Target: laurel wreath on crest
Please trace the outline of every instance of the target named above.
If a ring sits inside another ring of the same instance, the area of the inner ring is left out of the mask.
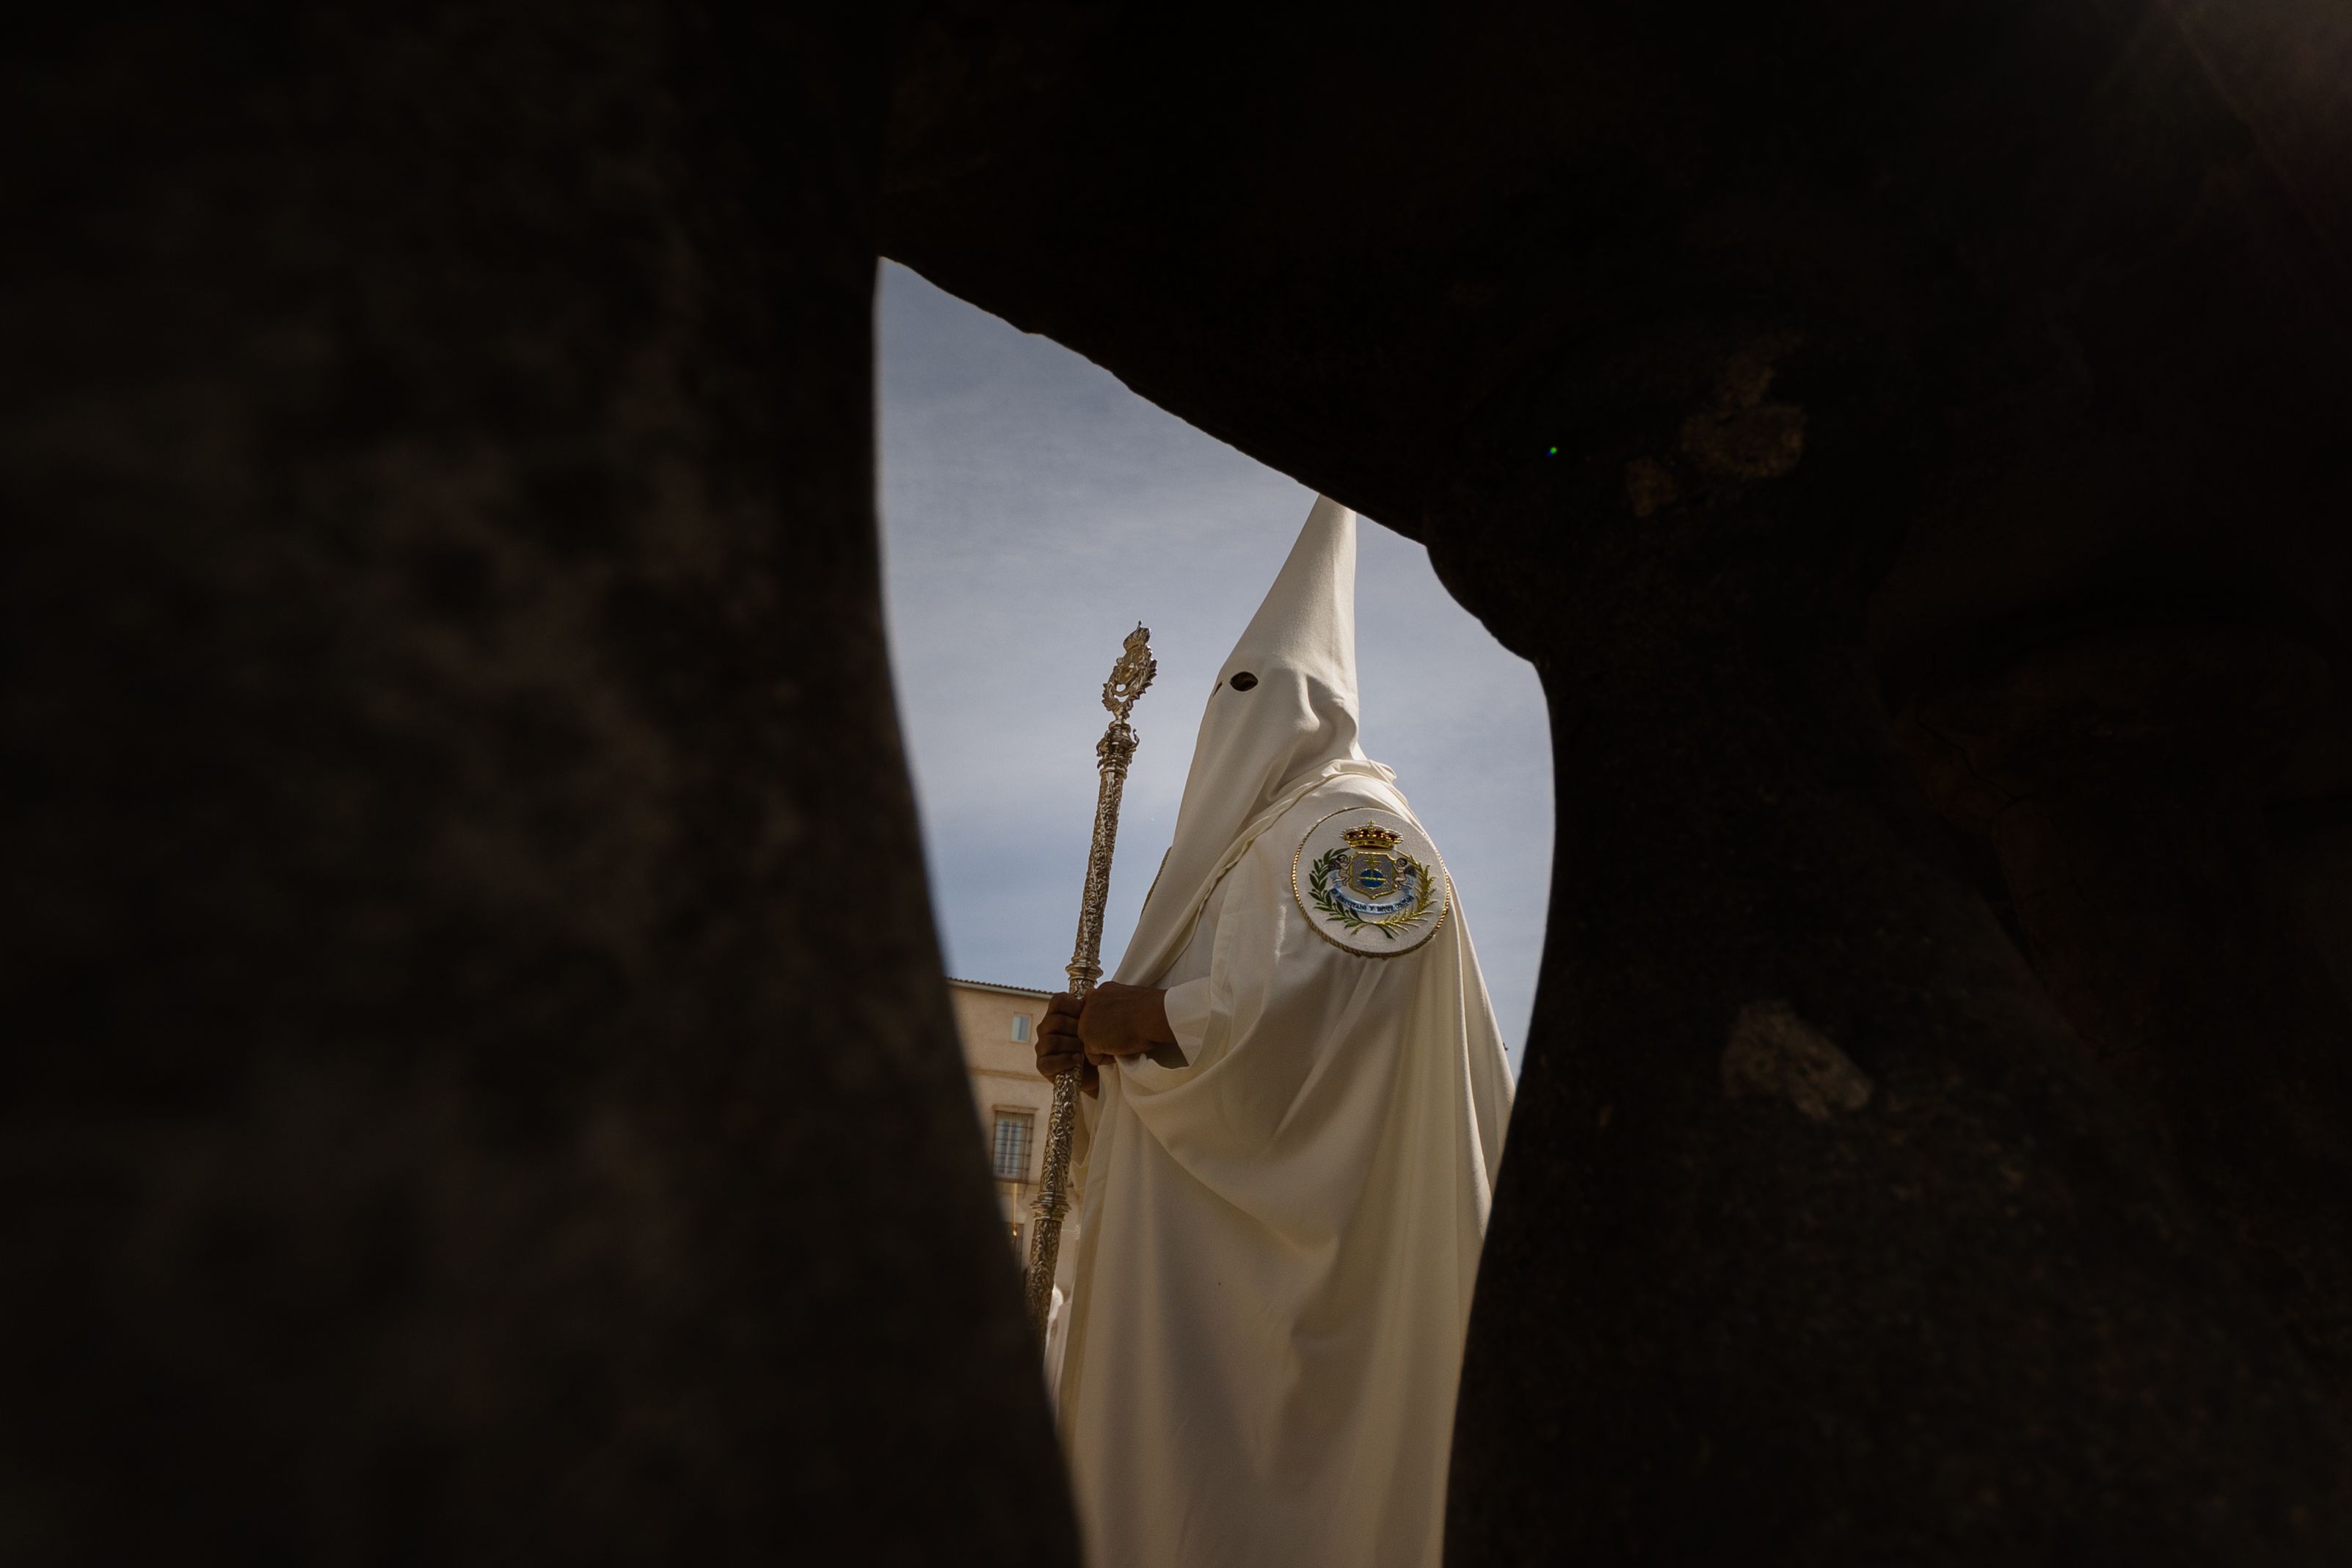
[[[1370,927],[1393,942],[1399,931],[1409,930],[1426,916],[1433,898],[1434,880],[1426,865],[1401,852],[1395,855],[1417,875],[1417,892],[1413,902],[1406,908],[1390,915],[1369,920],[1342,903],[1331,893],[1328,882],[1351,850],[1344,844],[1326,852],[1310,867],[1308,885],[1310,900],[1318,909],[1349,931]]]

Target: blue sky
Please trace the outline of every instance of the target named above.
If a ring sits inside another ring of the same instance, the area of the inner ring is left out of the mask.
[[[905,267],[884,264],[879,317],[879,428],[886,606],[901,713],[919,794],[930,885],[950,973],[1003,983],[1057,988],[1071,951],[1094,801],[1093,747],[1106,722],[1098,687],[1137,620],[1150,625],[1160,674],[1133,718],[1141,740],[1129,785],[1105,931],[1104,968],[1113,968],[1173,825],[1195,728],[1222,661],[1271,582],[1314,498],[1308,490],[1141,399],[1092,362],[940,292]],[[1360,542],[1359,620],[1363,748],[1391,767],[1449,864],[1516,1066],[1533,996],[1549,873],[1552,819],[1547,720],[1533,668],[1503,649],[1438,583],[1421,547],[1365,519]]]

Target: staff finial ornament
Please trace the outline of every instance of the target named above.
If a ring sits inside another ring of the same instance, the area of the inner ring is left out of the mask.
[[[1139,622],[1137,628],[1125,639],[1124,651],[1103,685],[1102,704],[1121,724],[1127,720],[1135,704],[1157,674],[1157,665],[1149,644],[1150,631]]]

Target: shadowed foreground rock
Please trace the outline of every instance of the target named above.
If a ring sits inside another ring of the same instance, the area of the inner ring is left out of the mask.
[[[0,1289],[0,1557],[32,1563],[940,1563],[943,1542],[979,1540],[1024,1563],[1075,1561],[1047,1427],[939,977],[880,638],[870,463],[869,214],[887,39],[848,19],[814,26],[626,5],[182,12],[79,23],[7,61],[9,144],[42,152],[0,303],[1,438],[15,558],[0,580],[6,652],[5,1268]]]
[[[2309,61],[2343,56],[2352,31],[2293,1],[2220,11],[2144,4],[1854,8],[1686,3],[1641,8],[1472,6],[1436,29],[1381,17],[1254,19],[1242,59],[1204,18],[1119,16],[1057,55],[1014,10],[996,31],[940,28],[898,95],[881,223],[885,250],[980,304],[1079,349],[1173,411],[1425,543],[1448,586],[1542,674],[1551,702],[1560,845],[1542,985],[1474,1320],[1457,1428],[1448,1553],[1454,1563],[2337,1563],[2352,1553],[2344,1412],[2323,1369],[2347,1301],[2340,1151],[2352,1145],[2341,998],[2275,995],[2274,977],[2319,975],[2260,894],[2260,812],[2283,787],[2341,793],[2352,771],[2241,746],[2221,870],[2130,919],[2131,879],[2074,880],[2087,904],[2048,916],[1932,811],[1888,715],[1999,651],[2064,644],[2122,618],[2179,641],[2246,614],[2307,626],[2322,667],[2350,646],[2345,225],[2352,136]],[[2045,867],[2124,863],[2137,845],[2098,814],[2053,821]],[[2093,1019],[2141,1018],[2158,968],[2196,1005],[2120,1040]],[[2199,886],[2236,912],[2200,928]]]
[[[1453,1563],[2328,1564],[2347,1561],[2344,955],[2317,854],[2288,894],[2277,835],[2314,844],[2352,793],[2352,464],[2347,464],[2352,22],[2317,0],[2000,0],[1999,4],[1296,8],[963,5],[881,23],[625,4],[75,14],[10,54],[5,103],[21,259],[0,304],[0,457],[16,550],[0,586],[7,666],[4,1166],[13,1208],[0,1315],[0,1552],[29,1561],[1072,1561],[1047,1427],[954,1058],[882,659],[870,496],[869,289],[875,249],[1098,361],[1166,408],[1428,545],[1448,586],[1543,674],[1554,717],[1560,845],[1542,989],[1465,1364],[1449,1530]],[[2211,687],[2145,676],[2207,643],[2273,647]]]

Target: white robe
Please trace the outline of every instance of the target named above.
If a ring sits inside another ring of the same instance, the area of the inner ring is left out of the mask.
[[[1291,892],[1292,858],[1310,824],[1346,806],[1411,813],[1382,769],[1342,771],[1313,783],[1249,841],[1212,890],[1182,947],[1159,976],[1183,1064],[1129,1059],[1103,1073],[1099,1100],[1086,1105],[1079,1251],[1058,1394],[1075,1494],[1093,1568],[1434,1568],[1441,1552],[1444,1482],[1462,1343],[1512,1088],[1505,1054],[1457,897],[1447,929],[1415,952],[1386,959],[1348,953],[1310,930]]]

